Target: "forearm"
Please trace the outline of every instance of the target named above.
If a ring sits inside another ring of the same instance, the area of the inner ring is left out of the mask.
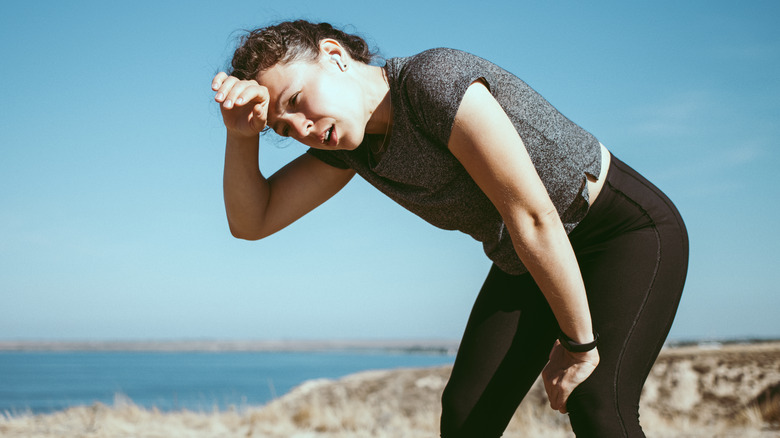
[[[270,192],[269,184],[260,171],[258,165],[258,145],[259,139],[257,135],[248,137],[236,136],[228,133],[226,144],[225,163],[223,178],[223,187],[225,206],[229,225],[231,232],[235,237],[253,240],[263,237],[261,229],[267,206]]]
[[[562,224],[556,213],[553,212],[543,217],[534,219],[528,217],[523,225],[509,226],[516,250],[520,258],[538,285],[552,309],[562,331],[578,343],[586,343],[593,340],[593,328],[584,285],[576,258]]]
[[[538,284],[549,303],[562,330],[576,342],[586,343],[592,340],[592,327],[585,289],[576,259],[564,229],[545,186],[540,178],[520,136],[504,110],[481,82],[474,82],[466,92],[457,113],[448,147],[491,201],[505,221],[518,255]]]

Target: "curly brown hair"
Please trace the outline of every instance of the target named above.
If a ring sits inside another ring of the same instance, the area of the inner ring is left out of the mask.
[[[243,80],[256,78],[259,73],[279,63],[288,63],[292,61],[314,61],[319,55],[319,44],[321,40],[330,38],[339,42],[353,60],[368,64],[377,55],[369,47],[365,40],[360,37],[335,28],[330,23],[313,23],[303,20],[285,22],[253,30],[240,37],[238,46],[232,59],[229,74]]]

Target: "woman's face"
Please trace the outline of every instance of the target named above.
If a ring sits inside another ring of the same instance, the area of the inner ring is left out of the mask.
[[[286,64],[278,64],[261,73],[258,78],[260,85],[267,87],[270,95],[267,124],[279,135],[291,137],[308,146],[321,149],[354,149],[362,143],[370,113],[365,110],[363,95],[349,69],[342,71],[337,63],[322,55],[314,62],[296,61]]]

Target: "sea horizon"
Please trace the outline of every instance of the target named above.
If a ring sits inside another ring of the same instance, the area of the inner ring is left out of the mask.
[[[344,351],[352,352],[373,351],[421,354],[422,353],[452,355],[457,351],[459,340],[449,339],[267,339],[106,339],[99,340],[81,339],[72,340],[40,339],[25,339],[23,340],[0,340],[0,351],[79,351],[166,352],[299,352]]]
[[[198,338],[140,339],[0,339],[0,351],[80,351],[163,352],[305,352],[338,351],[352,352],[375,351],[418,354],[423,353],[453,355],[457,351],[460,340],[454,339],[275,339],[222,339]],[[701,345],[759,344],[763,343],[780,342],[780,338],[748,337],[731,338],[673,339],[666,342],[665,347]]]

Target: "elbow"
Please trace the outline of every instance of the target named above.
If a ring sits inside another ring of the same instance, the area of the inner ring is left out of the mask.
[[[552,231],[562,228],[562,223],[555,208],[551,207],[550,209],[537,211],[527,211],[515,216],[513,221],[516,232],[521,240],[537,240],[540,236]]]
[[[557,211],[554,207],[539,212],[529,213],[527,221],[535,230],[544,229],[550,227],[557,227],[561,222],[560,218]]]
[[[256,241],[262,239],[264,236],[257,234],[247,233],[235,231],[234,232],[231,228],[231,233],[234,238],[250,241]]]
[[[234,224],[229,222],[229,229],[232,236],[238,239],[246,240],[251,241],[256,241],[264,238],[269,235],[264,233],[259,229],[254,229],[246,227],[240,227]]]

